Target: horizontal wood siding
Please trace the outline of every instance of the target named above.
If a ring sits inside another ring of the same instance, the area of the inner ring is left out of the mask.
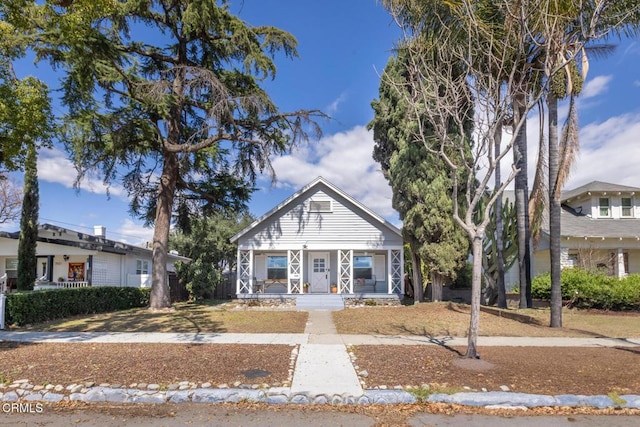
[[[311,188],[308,193],[302,194],[295,205],[285,207],[267,219],[245,235],[238,242],[241,249],[256,249],[271,250],[301,248],[304,244],[309,249],[371,249],[402,246],[402,238],[375,218],[371,217],[355,205],[323,185]],[[331,201],[331,212],[309,212],[310,201]]]

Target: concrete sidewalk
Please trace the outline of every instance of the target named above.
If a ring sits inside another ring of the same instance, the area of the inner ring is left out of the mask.
[[[332,344],[355,345],[432,345],[467,346],[467,337],[442,337],[375,335],[350,335],[312,332],[285,334],[201,333],[131,333],[121,332],[117,333],[103,332],[22,332],[0,331],[0,341],[32,342],[105,343],[195,343],[218,344]],[[478,340],[478,346],[532,347],[640,347],[640,338],[619,338],[597,337],[590,338],[552,337],[488,337],[480,336]]]
[[[291,387],[272,388],[267,390],[221,389],[207,389],[172,391],[127,390],[98,387],[83,389],[66,397],[59,393],[36,391],[23,391],[28,400],[58,401],[64,399],[94,401],[156,403],[169,402],[213,402],[247,400],[271,403],[411,403],[417,401],[414,396],[402,390],[363,390],[346,347],[350,345],[420,345],[467,346],[467,338],[461,337],[392,336],[376,335],[341,335],[337,333],[330,311],[311,310],[304,333],[293,334],[182,333],[32,332],[0,331],[0,341],[82,343],[190,343],[213,344],[280,344],[300,346],[293,372]],[[428,401],[478,406],[495,405],[553,406],[586,406],[609,407],[617,405],[608,396],[544,396],[494,392],[490,393],[459,393],[452,395],[432,395]],[[518,337],[478,337],[478,346],[581,347],[640,347],[640,338],[608,338]],[[640,408],[640,396],[622,396],[628,402],[625,407]],[[2,393],[1,400],[20,399],[15,392]]]

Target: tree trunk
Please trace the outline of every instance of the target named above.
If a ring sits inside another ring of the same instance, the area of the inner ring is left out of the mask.
[[[411,250],[413,269],[413,280],[414,300],[414,304],[420,303],[423,299],[423,288],[421,268],[421,261],[417,253],[417,249],[415,244],[411,244]]]
[[[506,298],[505,277],[503,245],[504,241],[503,204],[502,195],[495,201],[495,218],[496,228],[495,232],[496,250],[497,275],[495,284],[497,293],[497,304],[499,308],[507,308]],[[495,135],[495,147],[494,154],[497,158],[501,150],[501,146],[502,126],[498,126]],[[495,192],[501,187],[501,170],[500,163],[496,161],[495,180]]]
[[[526,114],[525,101],[521,95],[516,99],[514,111],[514,123],[518,123],[522,119],[523,123],[519,130],[514,147],[514,160],[515,166],[519,171],[515,178],[514,184],[515,190],[515,200],[517,216],[518,256],[520,293],[520,308],[532,308],[531,287],[530,234],[528,204],[527,148],[526,125],[526,118],[522,118]]]
[[[158,190],[158,196],[153,241],[152,288],[150,298],[150,308],[155,309],[169,308],[171,305],[170,294],[166,268],[171,215],[176,184],[179,171],[177,155],[174,153],[165,153],[163,169]]]
[[[480,307],[481,293],[482,257],[482,239],[481,235],[476,235],[472,241],[473,266],[472,273],[471,308],[470,324],[468,334],[468,345],[465,357],[470,358],[480,358],[477,349],[477,341],[479,330]]]
[[[434,272],[432,272],[430,276],[431,282],[431,302],[438,302],[443,300],[443,289],[444,279],[442,275]]]
[[[559,197],[560,191],[558,187],[559,157],[558,134],[558,102],[556,97],[550,92],[547,101],[548,105],[549,127],[548,155],[549,169],[549,218],[550,240],[550,259],[551,281],[551,308],[550,327],[562,327],[562,303],[561,280],[560,248],[561,226],[561,209]]]

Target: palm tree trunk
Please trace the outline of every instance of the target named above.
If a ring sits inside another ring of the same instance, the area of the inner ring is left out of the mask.
[[[524,95],[520,95],[516,100],[514,110],[514,124],[523,119],[523,123],[519,130],[514,147],[514,162],[516,167],[519,171],[515,178],[514,184],[515,190],[515,203],[517,215],[518,258],[519,272],[520,298],[520,308],[532,308],[531,285],[530,235],[529,221],[528,202],[527,147],[526,124],[526,118],[522,118],[526,113]]]
[[[559,197],[560,191],[558,179],[559,169],[558,121],[558,100],[550,90],[547,101],[548,105],[549,125],[549,146],[548,151],[549,173],[549,207],[550,253],[551,289],[551,310],[550,327],[562,327],[562,305],[560,251],[561,221],[561,209]]]

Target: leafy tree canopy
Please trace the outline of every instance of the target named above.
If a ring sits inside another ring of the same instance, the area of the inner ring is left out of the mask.
[[[79,172],[77,184],[88,171],[100,171],[107,185],[120,180],[132,198],[131,211],[155,226],[151,305],[154,309],[169,306],[165,269],[171,216],[179,213],[184,226],[195,212],[225,208],[237,209],[245,206],[259,173],[274,175],[270,162],[271,156],[285,153],[296,143],[307,138],[309,129],[319,134],[314,118],[323,116],[321,112],[304,110],[286,113],[280,111],[260,85],[262,80],[275,77],[274,54],[281,53],[290,58],[296,57],[296,40],[291,34],[270,26],[253,27],[229,12],[227,1],[205,0],[78,0],[35,2],[12,0],[6,4],[24,11],[21,30],[35,32],[31,46],[41,59],[47,59],[62,72],[62,101],[69,111],[64,118],[64,140]]]

